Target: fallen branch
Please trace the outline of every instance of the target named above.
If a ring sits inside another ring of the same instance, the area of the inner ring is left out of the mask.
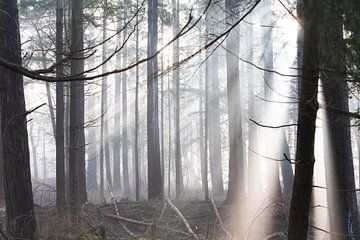
[[[179,210],[170,200],[171,199],[166,199],[167,206],[168,205],[169,205],[181,219],[183,222],[187,230],[194,239],[199,240],[198,236],[194,233],[189,224],[183,215]]]
[[[149,223],[136,220],[127,218],[125,217],[109,214],[104,214],[104,216],[111,218],[116,219],[120,221],[126,222],[134,224],[143,226],[147,226],[148,227],[152,225],[152,223]]]
[[[117,218],[118,217],[120,217],[120,216],[117,206],[116,200],[113,193],[111,188],[109,184],[109,182],[107,182],[107,185],[112,198],[112,200],[115,210]],[[119,223],[120,225],[128,235],[130,235],[132,238],[137,239],[137,238],[136,234],[135,234],[128,229],[125,225],[120,222]]]
[[[213,198],[211,198],[210,201],[216,216],[218,220],[219,224],[221,227],[222,231],[226,234],[229,239],[232,239],[232,237],[230,233],[230,232],[227,231],[224,226],[221,218],[218,212],[215,202]]]

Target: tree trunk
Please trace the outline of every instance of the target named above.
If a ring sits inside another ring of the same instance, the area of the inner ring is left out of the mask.
[[[121,88],[121,74],[118,74],[114,77],[116,78],[115,85],[115,92],[114,107],[115,111],[114,116],[114,130],[113,153],[113,188],[115,192],[120,192],[121,188],[121,182],[120,165],[121,161],[120,159],[121,149],[120,145],[121,141]],[[116,54],[116,66],[121,69],[121,53]],[[121,28],[121,20],[119,17],[117,26],[118,32]],[[121,37],[118,33],[117,41],[120,46],[121,43]]]
[[[157,57],[155,57],[148,61],[147,62],[147,134],[148,156],[148,199],[161,198],[163,197],[163,188],[161,172],[160,155],[159,134],[158,111],[158,68]],[[148,35],[147,56],[153,56],[157,50],[158,34],[158,29],[157,25],[158,17],[158,0],[148,0]]]
[[[128,133],[127,112],[127,83],[128,79],[127,74],[126,72],[123,73],[122,82],[122,142],[123,146],[122,151],[123,174],[124,194],[126,197],[130,195],[130,188],[129,171],[128,150]],[[125,44],[124,48],[123,61],[123,66],[126,67],[127,63],[127,47]],[[127,36],[127,32],[125,28],[124,34]],[[125,22],[127,18],[128,17],[125,17]]]
[[[73,221],[76,217],[80,208],[87,200],[86,191],[85,160],[85,147],[84,124],[84,81],[72,81],[70,84],[70,120],[69,147],[70,145],[69,154],[69,200],[72,207],[71,212]],[[84,70],[83,35],[83,0],[72,0],[71,39],[71,48],[72,52],[71,67],[71,75],[83,74]]]
[[[23,79],[21,75],[4,68],[0,66],[0,116],[2,143],[1,149],[4,166],[4,178],[6,210],[7,234],[10,239],[34,239],[34,235],[36,230],[31,180],[27,127],[25,103],[23,84]],[[2,14],[0,14],[0,40],[1,44],[0,49],[0,57],[14,64],[21,65],[21,49],[18,14],[17,1],[13,0],[8,0],[1,3]]]
[[[220,117],[219,104],[220,92],[219,85],[218,68],[219,64],[218,60],[219,56],[219,52],[215,48],[211,48],[211,49],[207,51],[208,55],[208,59],[206,63],[206,69],[209,86],[208,116],[209,140],[209,155],[210,171],[212,187],[212,194],[215,196],[220,196],[224,194],[222,174],[221,140],[220,123]],[[216,34],[217,30],[216,27],[218,23],[218,17],[217,15],[220,10],[219,3],[214,3],[209,10],[206,15],[207,32],[211,35]]]
[[[140,201],[140,180],[139,175],[140,171],[139,166],[139,117],[139,67],[137,64],[136,68],[136,72],[135,101],[135,131],[134,135],[135,141],[134,146],[135,168],[135,183],[136,201]],[[136,62],[140,61],[139,60],[139,27],[137,24],[136,29]],[[137,8],[139,8],[139,0],[137,0],[136,3]],[[137,14],[136,18],[136,22],[139,23],[139,18]]]
[[[102,78],[101,93],[101,139],[102,156],[104,160],[106,171],[106,175],[105,188],[108,187],[112,188],[112,179],[111,175],[110,156],[109,138],[108,129],[108,114],[107,110],[108,106],[108,93],[107,95],[108,89],[107,78],[106,76]],[[103,41],[107,40],[107,18],[108,10],[107,1],[105,1],[103,8]],[[105,42],[102,45],[102,63],[103,61],[102,69],[102,73],[107,73],[107,63],[105,63],[107,58],[107,43]]]
[[[55,128],[56,154],[56,200],[57,209],[60,210],[65,206],[65,163],[64,140],[64,88],[62,82],[58,82],[56,85],[56,124]],[[57,77],[63,76],[64,72],[64,68],[62,63],[63,55],[63,31],[64,15],[63,0],[57,0],[56,17],[56,61],[57,65],[56,72]]]
[[[262,35],[263,58],[264,60],[264,68],[271,71],[264,71],[264,84],[265,100],[264,104],[266,112],[269,107],[271,103],[266,101],[271,101],[275,93],[274,90],[274,82],[272,70],[274,69],[273,62],[274,55],[273,50],[273,28],[270,26],[274,25],[273,17],[272,4],[272,0],[266,0],[262,2],[263,6],[263,14],[262,23],[264,26],[262,27],[264,31]],[[276,197],[281,197],[281,189],[279,175],[279,162],[271,160],[265,158],[266,163],[267,167],[267,191]],[[265,141],[264,140],[266,157],[275,158],[270,154],[274,151],[271,147],[271,138],[269,137],[273,133],[273,129],[263,129],[265,134],[267,137]],[[268,120],[264,119],[266,121]]]
[[[331,235],[331,239],[348,239],[352,236],[360,236],[359,221],[356,192],[351,190],[355,188],[355,182],[352,152],[350,126],[350,119],[346,116],[335,113],[330,111],[326,111],[324,141],[326,176],[328,200],[328,210],[330,226],[330,231],[345,236]],[[349,111],[348,95],[348,87],[345,74],[346,70],[346,46],[343,37],[343,22],[344,6],[343,1],[337,0],[326,1],[322,7],[324,14],[321,23],[321,69],[332,69],[330,71],[322,70],[321,77],[324,96],[326,106],[338,109],[345,111]],[[332,70],[336,68],[336,72]]]
[[[298,125],[295,173],[292,197],[289,216],[288,240],[306,240],[309,220],[309,215],[312,191],[312,186],[314,163],[315,161],[314,152],[315,127],[317,108],[317,97],[319,57],[319,38],[318,34],[319,30],[318,15],[320,10],[318,1],[304,0],[302,21],[303,20],[304,35],[303,52],[303,73],[300,79],[300,86],[298,118]]]
[[[179,39],[176,39],[173,45],[173,63],[174,67],[173,74],[174,99],[175,100],[174,109],[175,136],[175,176],[176,182],[175,186],[176,190],[176,198],[179,199],[181,195],[183,186],[182,179],[183,178],[182,173],[181,153],[180,134],[180,74],[180,70],[178,65],[179,61],[180,48],[179,47]],[[179,0],[172,0],[173,16],[173,38],[177,35],[179,31]]]
[[[245,177],[244,179],[245,163],[243,149],[243,140],[241,110],[240,76],[240,70],[239,61],[237,57],[240,52],[240,46],[239,37],[240,39],[239,26],[231,31],[226,40],[227,83],[228,116],[229,120],[229,150],[230,154],[229,159],[229,176],[228,191],[226,201],[228,203],[234,203],[239,201],[239,199],[243,199],[245,195]],[[225,5],[226,5],[227,23],[230,26],[234,24],[238,19],[239,3],[235,0],[226,0]]]

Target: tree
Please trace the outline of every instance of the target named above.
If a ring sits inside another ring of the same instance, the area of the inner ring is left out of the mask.
[[[25,104],[23,84],[23,77],[19,74],[7,69],[0,67],[0,108],[1,138],[2,136],[0,151],[4,166],[4,185],[6,209],[6,227],[9,238],[34,239],[36,229],[31,180],[29,153],[27,127],[27,121],[26,117],[28,113],[25,108]],[[17,1],[13,0],[1,2],[1,7],[3,14],[0,14],[0,40],[1,44],[0,49],[0,57],[14,64],[21,65],[21,49],[18,14]]]
[[[310,206],[311,201],[314,164],[315,160],[314,153],[315,125],[318,106],[317,101],[317,91],[319,75],[319,25],[318,16],[321,9],[319,6],[319,1],[304,0],[302,5],[301,18],[304,32],[302,74],[301,78],[299,79],[300,83],[298,118],[297,144],[295,162],[295,175],[289,216],[288,237],[289,240],[306,240],[308,227]],[[298,1],[298,4],[302,4],[302,1]]]
[[[112,182],[110,162],[110,151],[109,142],[107,109],[108,101],[107,90],[108,92],[107,76],[104,76],[102,80],[101,89],[101,129],[100,152],[100,159],[101,167],[102,169],[105,162],[106,173],[106,177],[105,186],[112,187]],[[107,57],[107,45],[106,41],[107,37],[107,24],[108,4],[107,0],[105,0],[103,4],[103,33],[102,56],[102,61],[103,63],[102,68],[102,72],[105,73],[107,72],[107,65],[106,61]],[[104,200],[103,189],[104,187],[102,183],[101,188],[102,188],[101,193],[102,200]]]
[[[134,131],[135,129],[134,136],[134,152],[135,168],[134,166],[135,174],[135,188],[136,201],[140,201],[140,182],[139,173],[140,169],[139,168],[139,135],[139,68],[140,67],[136,66],[136,70],[135,97],[135,126]],[[137,63],[139,60],[139,17],[137,14],[136,19],[137,24],[136,29],[136,61]],[[137,0],[136,4],[137,10],[139,7],[139,0]]]
[[[69,201],[72,207],[71,212],[74,221],[78,213],[80,206],[85,203],[87,199],[86,190],[85,161],[85,146],[84,123],[84,81],[72,81],[70,84],[70,128],[69,139],[70,143],[69,156]],[[83,31],[83,0],[71,0],[71,11],[72,15],[71,22],[71,48],[72,52],[71,63],[71,75],[81,74],[84,72]]]
[[[208,83],[209,90],[208,101],[208,118],[207,127],[209,128],[208,132],[209,148],[209,159],[212,188],[212,195],[223,195],[224,191],[223,187],[222,168],[221,143],[220,120],[220,112],[219,108],[220,94],[218,70],[219,64],[219,52],[214,46],[207,51],[208,57],[206,64],[206,76]],[[209,36],[216,34],[219,21],[218,13],[220,12],[220,8],[219,3],[214,2],[206,14],[206,29]]]
[[[56,203],[59,210],[64,207],[65,203],[65,163],[64,140],[64,88],[62,82],[58,82],[56,85],[56,123],[55,130],[56,152],[56,193],[57,199]],[[62,63],[63,57],[63,31],[64,15],[63,0],[57,0],[56,15],[56,60],[57,66],[56,73],[58,77],[63,76],[64,72],[64,68]]]
[[[114,128],[113,151],[113,187],[115,191],[119,192],[121,188],[120,162],[120,155],[121,148],[120,150],[121,136],[121,84],[122,86],[121,78],[121,74],[118,74],[114,77],[116,78],[115,85],[115,93],[114,106],[115,110],[114,117]],[[121,66],[121,55],[119,52],[116,57],[116,64],[119,69]],[[119,31],[121,28],[121,20],[119,16],[117,30]],[[117,39],[118,44],[120,45],[121,39],[121,34],[118,34]]]
[[[244,175],[245,171],[245,163],[243,151],[243,140],[241,115],[240,72],[240,68],[238,56],[240,52],[240,46],[239,37],[240,39],[239,27],[236,27],[231,31],[226,40],[227,86],[228,113],[229,117],[229,180],[228,191],[226,201],[228,203],[233,203],[244,197],[245,193]],[[226,0],[225,4],[227,16],[227,23],[230,27],[237,21],[239,12],[239,2],[235,0]]]
[[[326,176],[328,200],[328,210],[330,227],[330,231],[344,236],[332,235],[331,239],[349,239],[350,236],[359,236],[360,234],[356,191],[340,191],[355,189],[355,181],[351,142],[350,124],[350,120],[348,116],[329,111],[325,111],[326,117],[324,120],[326,135],[324,142]],[[346,46],[343,38],[344,14],[344,1],[334,0],[332,1],[324,1],[321,22],[321,58],[320,62],[321,66],[321,81],[323,89],[325,106],[349,112],[348,89],[348,85],[346,81]],[[328,49],[332,49],[331,53]]]
[[[183,179],[182,172],[181,154],[180,133],[180,70],[177,65],[179,62],[180,49],[179,46],[179,39],[176,39],[173,45],[173,64],[175,65],[175,69],[173,71],[173,78],[174,94],[175,106],[174,110],[175,116],[174,114],[175,136],[175,162],[176,178],[175,176],[176,182],[176,199],[180,198],[182,192],[183,184],[182,177]],[[178,34],[180,26],[179,25],[179,0],[172,0],[173,16],[173,38]]]
[[[128,118],[127,109],[127,90],[128,92],[127,85],[128,78],[126,72],[124,72],[122,76],[122,131],[122,143],[123,147],[122,148],[123,174],[124,192],[125,196],[131,195],[130,194],[130,189],[129,170],[128,149],[128,129],[127,116]],[[128,49],[127,48],[127,44],[125,44],[124,47],[123,62],[123,66],[126,67],[127,63],[128,54],[127,53]],[[125,10],[125,13],[124,22],[128,21],[127,14]],[[124,30],[124,35],[127,36],[127,29]]]
[[[147,61],[147,131],[148,163],[148,199],[161,198],[163,197],[163,188],[161,172],[160,155],[159,134],[158,111],[158,69],[157,56]],[[147,54],[149,57],[154,55],[157,50],[158,34],[158,28],[157,24],[158,16],[158,0],[148,0],[148,31]]]

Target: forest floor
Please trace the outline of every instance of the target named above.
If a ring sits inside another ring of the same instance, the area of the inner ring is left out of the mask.
[[[138,202],[126,200],[118,201],[110,204],[100,205],[88,204],[83,207],[77,224],[71,224],[67,217],[59,220],[54,207],[37,207],[36,212],[38,228],[38,239],[45,239],[125,239],[152,240],[173,239],[200,239],[215,240],[230,239],[231,236],[229,232],[235,230],[228,224],[234,216],[233,206],[229,205],[222,205],[220,202],[215,205],[210,201],[142,201]],[[277,217],[280,231],[283,229],[283,214]],[[233,239],[247,239],[252,240],[265,238],[255,238],[248,234],[245,237],[235,238]],[[271,227],[263,223],[261,229],[254,229],[254,231],[264,231],[264,229]],[[275,208],[277,212],[283,212],[283,208],[280,205]],[[283,239],[281,236],[267,239]],[[242,206],[243,213],[246,206]]]

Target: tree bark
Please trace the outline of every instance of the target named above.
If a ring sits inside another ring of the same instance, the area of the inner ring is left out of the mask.
[[[4,68],[0,66],[0,116],[2,143],[1,149],[3,162],[6,210],[6,227],[9,238],[34,239],[36,228],[31,180],[29,152],[28,143],[27,124],[23,83],[23,79],[21,75]],[[0,26],[0,40],[1,44],[0,51],[0,57],[14,64],[21,65],[21,48],[17,2],[18,1],[12,0],[1,2]]]
[[[59,82],[56,85],[56,123],[55,130],[56,152],[56,192],[57,200],[56,202],[58,210],[61,210],[65,205],[65,163],[64,140],[64,90],[63,83]],[[57,0],[56,17],[56,63],[58,64],[56,70],[56,75],[59,77],[63,76],[64,72],[64,68],[62,63],[63,55],[63,33],[64,15],[63,0]]]
[[[159,134],[158,111],[158,68],[157,57],[155,57],[148,61],[147,62],[147,135],[148,157],[148,199],[161,198],[163,197],[163,188],[161,172],[160,155]],[[157,24],[158,18],[158,0],[148,0],[148,34],[147,55],[150,56],[154,55],[157,50],[158,34],[158,28]]]
[[[295,173],[293,189],[289,217],[288,240],[306,240],[309,220],[309,215],[312,191],[312,186],[314,163],[315,162],[314,153],[315,125],[318,106],[317,101],[317,91],[319,75],[318,66],[319,68],[319,30],[318,15],[321,10],[319,7],[319,1],[304,0],[303,7],[303,13],[302,17],[304,32],[303,57],[303,66],[302,75],[300,79],[300,88],[298,118],[298,125]]]
[[[75,220],[81,205],[87,201],[86,188],[85,163],[85,147],[84,124],[84,81],[72,81],[70,84],[70,121],[69,144],[70,147],[69,152],[69,200],[72,207],[71,212],[73,221]],[[72,52],[71,65],[71,75],[82,74],[84,71],[83,34],[83,0],[72,0],[71,3],[72,11],[71,26],[71,48]]]

